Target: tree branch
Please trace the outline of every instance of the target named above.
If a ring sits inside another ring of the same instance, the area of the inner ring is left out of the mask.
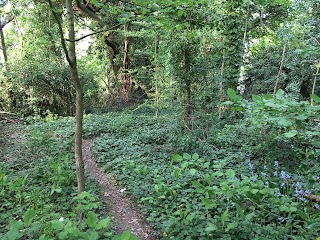
[[[97,21],[98,21],[101,26],[105,26],[106,25],[95,13],[91,11],[82,4],[80,0],[76,0],[77,7],[87,16]]]
[[[65,39],[65,41],[72,42],[76,42],[81,40],[87,37],[97,34],[105,32],[113,29],[117,27],[122,25],[123,24],[118,24],[116,25],[111,27],[105,30],[102,30],[88,34],[83,36],[79,38],[74,40],[74,41],[69,40],[71,39]]]
[[[69,64],[70,62],[71,64],[71,59],[70,59],[66,44],[63,31],[62,25],[58,17],[56,12],[54,10],[53,5],[51,0],[47,0],[49,4],[51,11],[58,25],[60,37],[61,44],[64,52],[66,56],[66,58]]]
[[[3,28],[12,21],[13,21],[15,17],[13,16],[15,15],[13,15],[8,18],[10,19],[8,19],[3,23],[1,24],[0,28]]]

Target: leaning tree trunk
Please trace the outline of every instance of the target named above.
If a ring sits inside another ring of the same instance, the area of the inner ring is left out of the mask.
[[[78,193],[79,195],[85,188],[84,164],[82,156],[82,132],[83,110],[83,86],[78,74],[75,47],[75,36],[74,21],[74,17],[72,5],[72,0],[67,0],[66,3],[69,40],[70,41],[68,51],[69,60],[68,61],[70,69],[71,77],[76,90],[76,112],[75,116],[76,120],[75,133],[74,131],[75,151],[76,173],[77,177],[78,187]]]

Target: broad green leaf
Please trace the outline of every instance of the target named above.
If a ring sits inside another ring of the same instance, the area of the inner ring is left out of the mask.
[[[185,162],[182,162],[181,167],[182,169],[186,168],[189,164],[187,161],[183,161]]]
[[[309,116],[303,115],[298,115],[294,117],[294,118],[298,120],[303,121],[309,118],[307,117]]]
[[[256,95],[252,95],[252,97],[253,101],[257,102],[261,102],[262,100],[262,98],[260,96]]]
[[[29,226],[31,223],[33,219],[36,215],[36,211],[32,209],[28,209],[30,210],[27,210],[23,216],[23,221],[24,219],[25,226]]]
[[[287,138],[291,138],[297,135],[298,131],[296,130],[291,130],[288,132],[284,133],[284,136]]]
[[[205,229],[206,232],[210,233],[215,231],[219,229],[218,228],[215,224],[211,223],[207,223],[207,227]]]
[[[242,186],[240,189],[241,191],[246,192],[250,190],[250,187],[248,186]]]
[[[259,190],[259,193],[263,194],[263,195],[269,192],[269,189],[268,188],[264,188],[264,189]]]
[[[193,183],[191,184],[197,188],[203,188],[203,186],[200,182],[196,181],[192,181],[191,183]]]
[[[52,220],[51,223],[52,228],[56,230],[62,230],[64,226],[64,222],[62,221],[56,220]]]
[[[309,218],[306,213],[300,210],[297,210],[298,215],[304,220],[307,221],[309,220]]]
[[[255,194],[259,192],[259,190],[257,189],[252,189],[249,191],[253,194]]]
[[[311,144],[317,148],[320,148],[320,141],[313,141]]]
[[[20,231],[18,231],[11,229],[13,230],[9,230],[4,236],[6,237],[3,239],[8,240],[18,240],[22,238],[24,234]]]
[[[217,207],[217,204],[213,202],[209,199],[207,198],[203,198],[202,201],[204,204],[206,209],[211,209]]]
[[[72,236],[77,237],[81,235],[80,231],[77,227],[73,226],[71,227],[66,229],[67,232]]]
[[[278,123],[280,126],[289,127],[287,126],[292,126],[293,124],[290,120],[284,117],[282,117],[278,119]]]
[[[283,99],[284,95],[285,92],[281,89],[279,89],[276,93],[275,95],[277,99]]]
[[[273,96],[270,94],[264,94],[263,97],[265,100],[273,100]]]
[[[183,153],[183,159],[188,160],[190,160],[191,159],[191,155],[187,153]]]
[[[239,99],[239,97],[234,89],[230,88],[228,88],[227,93],[230,99],[234,101],[235,102],[237,102]]]
[[[197,170],[195,169],[190,169],[189,172],[192,176],[196,174]]]
[[[183,160],[182,156],[178,154],[174,154],[172,157],[172,160],[175,162],[179,162]]]
[[[127,230],[123,232],[122,235],[121,239],[124,240],[129,240],[131,236],[131,234],[130,230]]]
[[[99,238],[99,233],[95,231],[89,230],[86,232],[81,234],[81,236],[83,239],[84,240],[98,240]]]
[[[91,210],[88,214],[87,221],[87,223],[90,228],[94,228],[96,226],[97,222],[97,215],[93,212]]]
[[[289,212],[290,210],[287,206],[283,205],[278,207],[280,208],[279,209],[280,211]]]
[[[235,204],[237,212],[239,213],[242,218],[244,216],[244,212],[240,205],[237,203]]]
[[[320,97],[314,94],[311,94],[310,96],[312,100],[316,102],[316,103],[320,103]]]
[[[226,172],[226,176],[229,178],[234,178],[235,176],[235,171],[231,169],[228,169]]]
[[[225,211],[221,216],[221,220],[224,225],[225,220],[226,221],[228,217],[229,209],[225,210]]]
[[[184,15],[185,12],[181,9],[179,9],[177,13],[179,17],[183,15]]]
[[[198,160],[199,159],[199,155],[196,153],[195,152],[192,156],[193,161],[194,160]]]
[[[290,212],[296,212],[297,210],[297,208],[292,206],[288,209],[290,209]]]
[[[234,229],[238,226],[238,223],[236,222],[232,222],[234,223],[230,223],[228,224],[226,230],[225,228],[225,232],[229,232],[227,231]]]
[[[175,26],[176,30],[180,31],[181,29],[182,31],[183,26],[180,24],[179,24]]]

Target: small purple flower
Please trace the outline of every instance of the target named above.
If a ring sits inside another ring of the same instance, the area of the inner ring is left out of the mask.
[[[249,161],[249,168],[252,172],[253,169],[253,166]]]
[[[251,176],[254,176],[254,172],[252,170],[251,172]]]
[[[275,178],[277,175],[278,177],[278,172],[276,170],[274,173]]]
[[[305,192],[304,193],[308,195],[312,193],[311,192],[310,190],[305,190]]]
[[[297,189],[301,189],[302,188],[302,184],[300,182],[296,182],[295,186]]]
[[[275,161],[274,164],[275,167],[279,167],[279,162],[277,161]]]
[[[235,203],[233,202],[231,202],[231,207],[234,207],[235,205]]]
[[[275,195],[278,197],[282,196],[281,191],[280,193],[279,189],[275,189]]]
[[[286,180],[284,179],[289,179],[290,178],[290,174],[289,176],[285,171],[281,171],[280,176],[280,178]]]
[[[267,175],[267,174],[263,172],[261,172],[261,175],[264,179]]]
[[[267,181],[266,180],[265,184],[268,188],[269,186],[269,182]]]
[[[295,195],[293,196],[299,197],[304,193],[303,190],[297,189],[296,187],[295,191]]]
[[[284,217],[278,217],[279,223],[283,223],[285,219]]]
[[[314,203],[314,207],[317,209],[320,209],[320,207],[318,203],[317,203],[315,205]]]
[[[263,168],[265,169],[263,170],[267,170],[267,166],[265,164]]]
[[[285,188],[285,183],[281,183],[281,187],[280,185],[281,189],[283,189]]]
[[[302,197],[299,198],[299,199],[304,202],[308,201],[307,200],[306,198]]]

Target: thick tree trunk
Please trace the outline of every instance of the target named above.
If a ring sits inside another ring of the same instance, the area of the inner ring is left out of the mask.
[[[78,74],[75,47],[75,37],[74,20],[74,16],[72,6],[72,0],[66,0],[68,27],[69,38],[70,42],[68,52],[68,57],[67,57],[69,64],[71,74],[71,78],[75,86],[76,92],[76,116],[75,114],[76,123],[74,137],[75,143],[74,147],[75,149],[75,153],[76,171],[78,187],[78,194],[85,190],[84,162],[82,156],[82,132],[83,110],[83,86]]]

